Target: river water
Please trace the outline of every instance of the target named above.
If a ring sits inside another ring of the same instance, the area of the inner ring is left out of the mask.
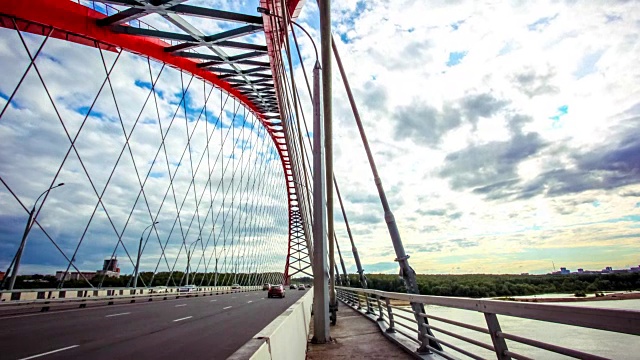
[[[640,336],[628,335],[605,331],[506,316],[497,315],[503,332],[521,336],[551,344],[570,348],[612,359],[640,359]],[[486,322],[482,313],[431,305],[427,305],[425,310],[428,314],[486,328]],[[573,303],[554,303],[564,305],[586,307],[640,310],[640,300],[626,300],[598,301]],[[508,350],[537,359],[570,359],[568,357],[507,340]],[[488,335],[433,320],[430,320],[430,324],[491,345],[491,340]],[[495,359],[495,353],[482,348],[436,332],[437,337],[488,359]],[[464,355],[451,350],[456,356],[465,359]],[[554,306],[552,303],[544,306]]]

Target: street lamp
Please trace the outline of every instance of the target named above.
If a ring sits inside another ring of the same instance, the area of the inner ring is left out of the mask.
[[[288,21],[295,25],[303,31],[309,38],[314,48],[316,63],[319,63],[318,53],[316,45],[313,39],[306,29],[305,29],[300,25],[296,22],[290,19]],[[282,16],[277,15],[271,13],[270,9],[262,7],[257,7],[257,11],[265,15],[274,17],[279,18],[284,20]]]
[[[56,185],[51,187],[42,193],[36,200],[29,214],[29,216],[23,235],[21,242],[14,259],[15,263],[14,262],[11,278],[9,284],[8,290],[13,290],[19,269],[21,259],[29,233],[32,227],[35,222],[37,214],[35,214],[36,205],[42,196],[46,194],[50,191],[56,188],[64,185],[64,183],[60,183]]]
[[[139,265],[141,256],[143,237],[146,230],[160,222],[156,222],[158,221],[154,222],[150,225],[145,228],[142,233],[140,238],[138,251],[136,264],[135,269],[134,281],[133,288],[137,290],[137,283],[139,275]]]
[[[192,255],[191,251],[191,247],[201,240],[201,238],[199,238],[195,241],[188,247],[187,252],[187,266],[186,281],[186,285],[189,285],[189,280],[190,264],[190,260]]]

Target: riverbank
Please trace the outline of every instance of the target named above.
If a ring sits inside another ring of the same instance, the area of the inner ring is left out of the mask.
[[[602,296],[598,296],[576,297],[568,295],[564,297],[516,297],[518,298],[510,297],[504,297],[494,298],[491,300],[500,300],[509,301],[546,303],[555,302],[553,303],[562,302],[575,302],[598,301],[623,300],[636,299],[640,299],[640,292],[620,292],[618,293],[606,293]],[[390,304],[396,306],[408,306],[411,304],[407,301],[394,299],[390,299]]]
[[[606,293],[602,296],[576,297],[540,297],[516,298],[508,297],[496,298],[496,300],[502,300],[524,302],[537,302],[541,303],[556,302],[575,302],[598,301],[623,300],[634,299],[640,299],[640,292],[629,292],[625,293],[619,292],[621,293]]]

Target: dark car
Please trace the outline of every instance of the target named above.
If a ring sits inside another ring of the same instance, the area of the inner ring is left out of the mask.
[[[297,288],[296,284],[291,284],[290,287],[290,289],[294,289],[293,290],[297,289]]]
[[[285,290],[283,285],[272,285],[268,292],[268,298],[277,297],[284,298],[285,296]]]
[[[299,284],[298,286],[298,290],[305,290],[305,285],[303,284]]]

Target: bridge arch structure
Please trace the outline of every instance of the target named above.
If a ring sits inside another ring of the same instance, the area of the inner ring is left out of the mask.
[[[47,39],[54,38],[99,49],[104,62],[103,52],[118,53],[122,51],[142,56],[179,71],[180,75],[189,74],[220,91],[221,114],[226,104],[222,106],[222,93],[247,109],[241,119],[255,118],[272,143],[283,172],[286,191],[288,236],[285,265],[282,273],[285,283],[291,276],[301,273],[310,275],[311,262],[309,229],[310,213],[308,199],[309,184],[302,177],[306,170],[302,145],[295,141],[298,135],[293,134],[295,121],[291,100],[295,95],[287,81],[286,65],[282,58],[283,44],[287,31],[283,27],[281,18],[266,15],[256,16],[190,5],[187,0],[105,0],[99,1],[19,0],[5,0],[0,5],[0,27],[17,31],[30,57],[29,72],[41,50],[29,49],[23,34],[37,34]],[[285,1],[261,0],[260,6],[270,9],[271,13],[295,19],[303,3],[297,0]],[[207,20],[226,24],[214,35],[206,35],[193,24],[203,25]],[[0,94],[5,101],[3,112],[11,106],[18,106],[12,94]],[[156,97],[156,84],[149,64],[150,81],[142,86],[148,88]],[[69,263],[66,272],[74,269],[80,272],[74,256],[65,255]],[[178,105],[186,109],[191,101],[186,94],[183,81],[183,93]],[[166,26],[154,27],[144,22],[147,16]],[[106,63],[107,77],[103,86],[112,86]],[[183,238],[180,252],[183,246],[190,260],[188,245]],[[127,254],[133,266],[135,256],[130,250]],[[144,243],[145,248],[151,234],[150,230]],[[264,32],[263,40],[254,36]],[[235,129],[235,114],[230,126]],[[141,237],[139,252],[144,249]],[[192,166],[192,182],[196,181]],[[99,203],[103,194],[97,194]],[[122,239],[117,240],[123,246]]]

